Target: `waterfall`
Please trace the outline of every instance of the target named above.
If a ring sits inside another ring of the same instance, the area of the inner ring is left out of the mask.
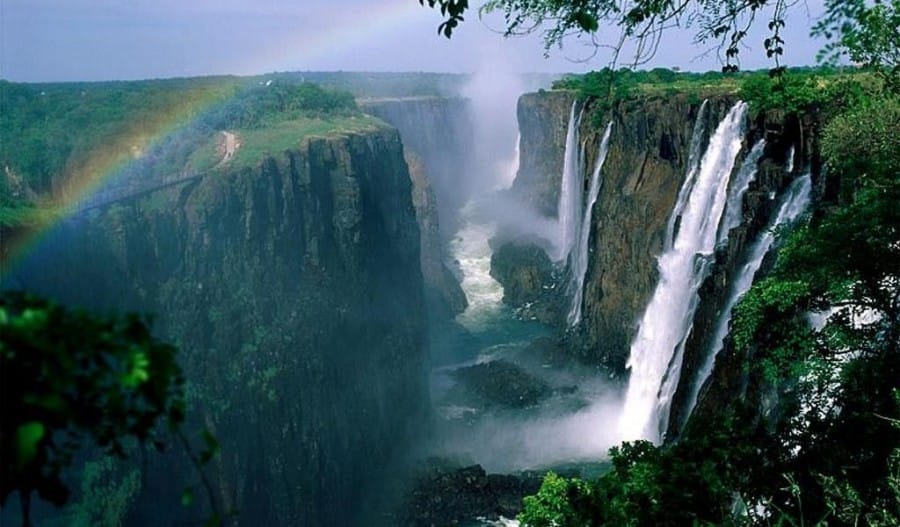
[[[506,178],[499,186],[498,190],[504,190],[510,188],[517,177],[520,166],[521,133],[517,133],[517,136],[513,156],[509,163],[509,167],[505,172]]]
[[[593,208],[598,197],[601,185],[601,173],[609,148],[609,141],[612,129],[612,121],[610,121],[606,128],[600,144],[598,153],[591,179],[587,201],[585,207],[578,238],[578,250],[574,255],[571,261],[571,277],[570,288],[573,292],[571,307],[567,318],[569,325],[575,325],[580,321],[583,296],[583,286],[588,264],[589,241],[591,229]]]
[[[671,249],[671,244],[675,237],[676,225],[680,218],[687,201],[698,171],[704,134],[706,130],[706,114],[708,106],[708,100],[704,100],[698,112],[693,131],[689,151],[689,155],[685,180],[679,191],[674,208],[667,225],[666,238],[666,250]]]
[[[761,139],[754,146],[744,160],[733,181],[725,210],[724,222],[719,231],[719,242],[726,240],[730,231],[742,223],[742,216],[743,198],[750,184],[754,180],[758,170],[758,163],[763,154],[765,146],[765,140]]]
[[[658,259],[659,281],[640,323],[637,336],[632,344],[627,366],[631,371],[624,409],[618,428],[624,439],[646,438],[658,442],[660,426],[668,419],[668,409],[679,378],[684,345],[692,325],[692,319],[698,303],[698,289],[708,273],[717,238],[717,229],[724,211],[728,184],[743,138],[747,108],[746,103],[737,102],[718,126],[712,137],[695,174],[687,174],[681,194],[686,194],[679,226],[672,229],[672,238],[666,242],[667,249]],[[679,214],[677,207],[671,215]],[[669,220],[673,226],[676,220]]]
[[[751,248],[748,260],[739,271],[732,285],[724,307],[718,320],[710,349],[691,389],[685,415],[689,416],[695,405],[701,388],[711,373],[718,353],[722,349],[726,335],[728,334],[733,308],[751,286],[755,275],[775,239],[775,231],[779,226],[793,222],[806,208],[809,202],[811,190],[811,177],[807,175],[795,180],[790,186],[776,215]]]
[[[787,174],[792,174],[794,166],[795,147],[791,146],[788,152],[785,162],[785,170]]]
[[[571,109],[567,131],[563,172],[557,212],[559,235],[559,245],[557,249],[556,261],[564,263],[576,240],[580,220],[583,186],[581,172],[581,164],[579,148],[578,131],[583,110],[576,116],[575,109],[578,101],[573,101]]]

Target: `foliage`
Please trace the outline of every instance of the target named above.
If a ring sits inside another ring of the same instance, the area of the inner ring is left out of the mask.
[[[581,525],[585,525],[587,520],[584,513],[575,503],[581,501],[590,502],[592,489],[590,485],[580,479],[565,479],[551,472],[545,476],[541,487],[536,495],[524,498],[524,506],[519,518],[522,523],[535,527],[557,527]]]
[[[820,53],[819,58],[835,64],[845,55],[854,62],[868,67],[885,76],[896,88],[900,88],[900,44],[900,0],[879,0],[872,5],[862,0],[826,0],[826,15],[813,28],[813,35],[824,37],[830,41]]]
[[[5,502],[12,492],[19,491],[26,505],[32,492],[58,506],[68,501],[69,491],[61,478],[63,470],[70,465],[76,452],[86,444],[94,443],[110,455],[124,457],[127,437],[158,448],[166,446],[158,429],[160,422],[177,431],[184,418],[183,376],[176,360],[176,349],[153,338],[144,320],[136,315],[97,317],[80,310],[70,310],[48,301],[21,293],[7,292],[0,297],[0,398],[2,402],[0,444],[1,459],[0,502]]]
[[[64,512],[67,525],[71,527],[120,527],[123,523],[128,507],[141,489],[141,480],[140,473],[137,469],[125,467],[123,463],[112,457],[107,457],[94,461],[89,461],[83,466],[78,500],[67,506]]]
[[[489,0],[479,10],[480,14],[499,12],[504,15],[506,36],[542,31],[546,51],[573,36],[588,36],[596,47],[610,47],[613,51],[612,64],[616,64],[624,43],[629,40],[636,42],[632,65],[636,67],[651,59],[660,45],[665,31],[673,26],[690,26],[695,28],[695,39],[702,43],[714,43],[724,56],[723,72],[736,72],[738,55],[753,26],[764,23],[768,32],[762,43],[768,58],[774,61],[773,72],[781,72],[785,42],[782,36],[789,10],[800,10],[802,3],[783,0],[754,0],[739,2],[715,0],[679,0],[675,1],[641,0],[622,2],[614,0]],[[837,57],[846,54],[855,62],[892,75],[895,81],[898,77],[898,53],[900,13],[900,0],[878,0],[873,4],[864,0],[826,0],[825,15],[812,30],[813,35],[826,38],[828,42],[821,57]],[[462,20],[469,3],[464,0],[427,0],[430,7],[439,7],[445,18],[438,31],[449,37]]]
[[[325,119],[361,115],[352,95],[292,79],[262,82],[252,78],[219,77],[128,82],[47,84],[20,84],[0,81],[0,177],[0,219],[10,216],[2,225],[21,223],[22,209],[38,197],[62,192],[67,182],[79,176],[121,167],[121,175],[151,176],[176,174],[192,169],[187,162],[197,147],[221,129],[257,129],[285,120],[303,118]]]
[[[897,132],[897,127],[900,122],[900,96],[888,96],[887,97],[861,101],[848,111],[835,117],[830,123],[822,142],[823,153],[828,160],[829,170],[844,175],[843,186],[846,192],[845,197],[850,198],[849,193],[855,192],[864,187],[883,186],[896,177],[896,171],[900,163],[900,136]]]
[[[438,33],[450,38],[454,29],[457,28],[460,22],[464,21],[463,13],[468,9],[468,0],[419,0],[420,5],[425,5],[426,1],[431,9],[438,4],[442,15],[448,17],[438,26]]]

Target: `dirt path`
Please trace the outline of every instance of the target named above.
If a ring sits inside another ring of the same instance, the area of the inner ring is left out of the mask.
[[[226,131],[221,131],[221,134],[224,136],[224,140],[220,142],[217,147],[217,152],[222,154],[222,158],[215,168],[217,168],[229,162],[233,157],[237,150],[241,146],[237,137],[234,133]]]

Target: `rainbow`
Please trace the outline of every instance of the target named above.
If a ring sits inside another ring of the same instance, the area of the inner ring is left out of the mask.
[[[4,234],[0,242],[0,269],[10,271],[60,224],[77,213],[85,202],[106,187],[134,161],[136,152],[148,150],[216,105],[227,102],[216,89],[201,89],[191,91],[185,98],[150,120],[145,120],[101,147],[89,153],[85,161],[68,178],[64,189],[40,203],[25,227]],[[393,30],[412,24],[427,24],[426,18],[436,16],[433,10],[423,8],[412,0],[394,0],[369,6],[364,16],[350,17],[336,25],[323,26],[318,32],[301,32],[273,43],[261,56],[242,64],[235,65],[235,71],[257,74],[261,71],[271,71],[286,67],[297,70],[319,58],[324,58],[336,52],[351,50]]]

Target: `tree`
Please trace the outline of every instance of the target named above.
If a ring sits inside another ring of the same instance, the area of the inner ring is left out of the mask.
[[[166,446],[157,426],[163,423],[176,432],[184,419],[184,380],[176,359],[176,348],[154,339],[143,319],[135,315],[98,317],[81,310],[70,310],[49,301],[21,293],[6,292],[0,295],[0,467],[0,504],[5,504],[11,493],[19,491],[23,507],[24,524],[29,525],[28,509],[32,492],[59,507],[67,501],[70,492],[61,478],[63,470],[72,464],[74,455],[90,440],[110,454],[124,458],[127,438],[159,448]]]
[[[825,37],[830,41],[820,54],[820,59],[827,59],[833,62],[845,55],[858,64],[870,67],[887,78],[891,82],[897,82],[900,66],[900,0],[878,1],[868,8],[863,1],[826,0],[826,16],[813,27],[813,34]]]
[[[561,45],[566,38],[573,36],[587,36],[599,49],[602,38],[613,37],[606,46],[612,48],[614,64],[626,41],[635,42],[635,52],[630,64],[636,66],[646,63],[655,53],[666,30],[677,26],[694,28],[697,42],[715,44],[724,57],[724,71],[736,71],[738,55],[751,27],[760,23],[766,24],[768,35],[763,42],[766,53],[775,63],[775,70],[779,70],[785,43],[782,37],[788,11],[804,4],[793,0],[632,0],[623,2],[619,0],[488,0],[479,10],[479,14],[498,12],[503,14],[506,26],[503,33],[507,36],[537,32],[542,33],[546,50]],[[848,53],[852,60],[870,65],[888,64],[893,69],[897,63],[897,42],[898,0],[891,0],[889,5],[880,0],[869,6],[865,0],[826,0],[826,16],[814,29],[815,33],[832,41],[827,50],[831,54]],[[439,8],[445,19],[437,30],[449,38],[462,21],[469,7],[467,0],[418,0],[421,4]]]

